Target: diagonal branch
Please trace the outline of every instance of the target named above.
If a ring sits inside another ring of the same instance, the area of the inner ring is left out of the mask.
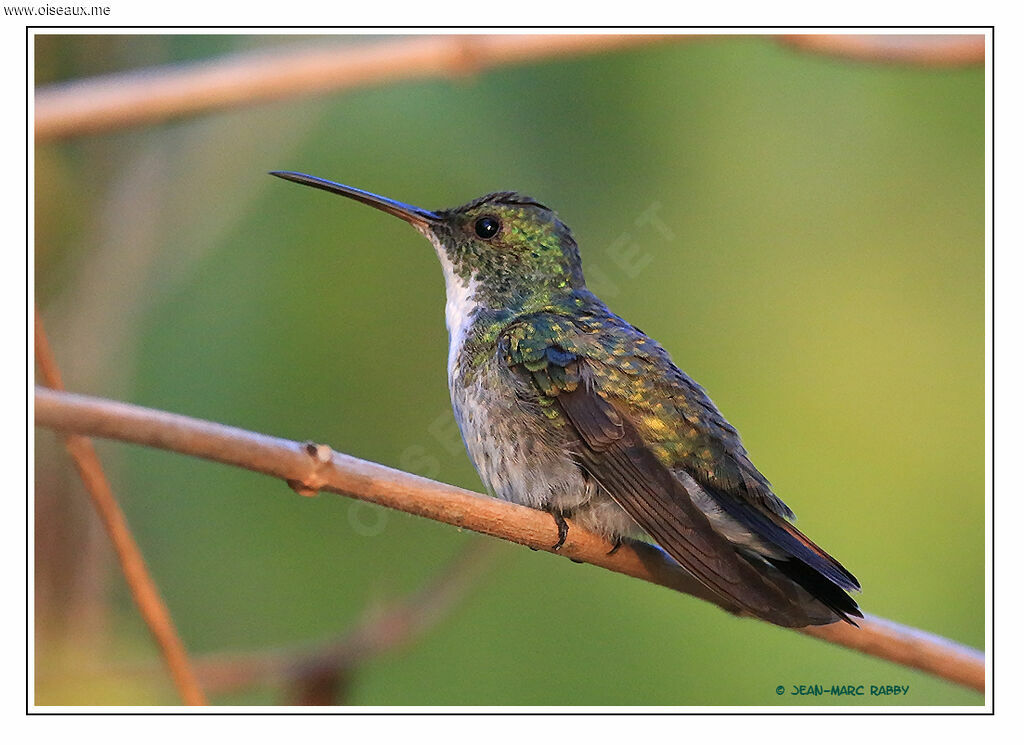
[[[35,137],[40,141],[155,122],[197,113],[310,94],[358,88],[401,80],[459,77],[492,67],[565,56],[576,56],[684,38],[679,36],[624,35],[606,34],[578,35],[478,35],[410,36],[382,42],[342,46],[305,46],[284,51],[235,53],[210,61],[145,69],[47,86],[38,91],[35,98]]]
[[[496,67],[633,48],[667,42],[716,41],[737,36],[716,34],[499,34],[477,35],[407,36],[381,42],[342,46],[304,46],[283,51],[235,53],[209,61],[149,68],[40,87],[35,96],[35,137],[38,142],[122,128],[291,97],[346,90],[407,80],[454,78]],[[985,37],[981,35],[861,35],[849,34],[785,35],[777,37],[783,44],[814,53],[880,63],[946,67],[984,63]],[[738,37],[757,39],[757,34]]]
[[[128,404],[37,387],[34,399],[37,426],[136,443],[237,466],[285,479],[302,494],[323,490],[345,495],[549,552],[557,539],[555,525],[548,514],[499,500],[335,452],[323,445],[303,444],[210,422]],[[883,659],[903,664],[983,692],[985,688],[985,654],[935,635],[868,615],[859,629],[841,623],[799,630],[806,634]],[[609,556],[610,544],[604,539],[574,526],[559,554],[699,597],[736,613],[653,546],[634,541]]]
[[[152,633],[182,699],[187,705],[206,705],[206,700],[190,664],[187,653],[156,585],[149,573],[140,550],[133,537],[104,472],[91,440],[81,434],[62,432],[61,438],[72,459],[114,548],[128,586],[143,618]],[[40,317],[37,310],[35,318],[35,344],[36,356],[42,377],[46,384],[56,389],[63,389],[61,377]]]

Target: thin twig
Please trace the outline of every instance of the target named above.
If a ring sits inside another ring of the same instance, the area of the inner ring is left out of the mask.
[[[555,524],[546,513],[502,501],[332,451],[327,446],[298,443],[189,417],[91,397],[36,388],[35,404],[37,426],[136,443],[213,460],[282,478],[304,493],[322,490],[343,494],[549,552],[557,539]],[[912,667],[980,691],[985,691],[985,654],[952,641],[868,615],[858,630],[841,623],[799,631],[868,654]],[[558,554],[697,596],[735,612],[654,547],[634,541],[609,556],[609,542],[574,525]]]
[[[183,701],[188,705],[206,705],[207,701],[190,664],[186,651],[155,583],[149,574],[142,556],[107,480],[91,440],[82,435],[64,432],[61,436],[114,548],[123,573],[142,617],[153,635]],[[35,319],[35,353],[41,376],[48,387],[63,391],[61,376],[47,338],[37,309]]]
[[[899,64],[934,67],[953,67],[981,65],[985,58],[985,36],[979,33],[969,34],[929,34],[913,35],[891,34],[853,34],[785,35],[778,37],[782,43],[807,52],[848,59],[885,64]]]
[[[491,68],[540,61],[557,57],[585,55],[668,42],[721,40],[735,35],[504,34],[491,35],[410,36],[382,42],[336,47],[303,47],[282,51],[237,53],[204,62],[157,67],[45,86],[35,93],[35,138],[40,141],[113,130],[221,109],[322,92],[347,90],[381,83],[436,78],[456,78]],[[816,53],[878,62],[931,66],[957,66],[984,62],[984,37],[980,35],[835,35],[789,35],[778,37],[785,44]],[[746,39],[764,38],[747,34]]]
[[[195,659],[197,672],[207,690],[223,693],[266,682],[280,682],[301,688],[305,682],[349,676],[355,668],[382,654],[407,645],[432,628],[463,598],[468,590],[489,567],[493,544],[478,540],[471,543],[443,570],[412,594],[366,615],[356,626],[336,638],[320,644],[251,653],[209,655]]]

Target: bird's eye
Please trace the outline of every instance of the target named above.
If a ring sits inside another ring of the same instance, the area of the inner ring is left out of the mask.
[[[500,231],[500,223],[498,219],[490,216],[486,216],[478,219],[474,226],[476,234],[481,238],[486,240],[495,236]]]

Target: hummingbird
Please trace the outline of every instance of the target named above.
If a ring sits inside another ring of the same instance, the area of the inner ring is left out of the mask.
[[[791,524],[796,517],[750,460],[736,429],[726,421],[704,389],[678,368],[658,343],[614,313],[586,286],[579,248],[569,228],[543,203],[513,190],[491,193],[454,208],[431,211],[328,180],[296,172],[274,171],[271,175],[352,199],[408,222],[433,245],[444,273],[449,344],[447,374],[454,414],[469,455],[483,483],[494,497],[550,512],[558,528],[557,551],[567,538],[568,519],[618,545],[626,538],[648,538],[727,605],[780,626],[799,627],[846,621],[864,617],[848,592],[861,590],[856,577]]]

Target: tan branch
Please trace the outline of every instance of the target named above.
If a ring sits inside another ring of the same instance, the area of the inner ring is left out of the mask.
[[[112,130],[212,111],[291,97],[346,90],[397,81],[458,77],[492,68],[639,47],[655,43],[736,38],[722,35],[509,34],[489,35],[408,36],[387,41],[343,46],[302,47],[285,51],[237,53],[209,61],[150,68],[40,87],[35,96],[35,138],[39,141]],[[936,66],[978,64],[984,61],[984,37],[980,35],[792,35],[779,37],[784,43],[811,52],[879,62]]]
[[[557,529],[548,514],[331,451],[328,447],[294,442],[214,423],[128,404],[36,387],[35,423],[52,429],[126,441],[209,459],[282,478],[302,490],[324,490],[350,496],[548,552],[557,540]],[[903,664],[983,692],[985,685],[985,658],[981,652],[940,637],[869,615],[858,630],[841,623],[799,631],[873,656]],[[634,541],[609,556],[610,543],[573,525],[559,554],[693,595],[735,612],[693,579],[655,547]]]
[[[182,699],[187,705],[206,705],[206,700],[190,664],[186,651],[155,583],[150,575],[104,472],[91,440],[79,433],[62,432],[61,436],[113,546],[126,581],[142,616],[157,644]],[[37,310],[35,318],[35,346],[37,363],[43,380],[54,389],[63,389],[61,377],[40,317]]]
[[[590,54],[681,38],[669,36],[589,34],[579,35],[408,36],[392,41],[328,47],[305,47],[282,52],[257,52],[228,55],[212,61],[147,69],[48,86],[37,91],[35,101],[35,134],[38,141],[121,128],[230,107],[328,91],[339,91],[393,81],[462,76],[492,67],[565,56]]]
[[[812,53],[877,63],[938,67],[952,67],[978,65],[983,64],[985,59],[985,36],[980,33],[968,34],[930,34],[910,35],[888,34],[833,34],[811,35],[785,35],[778,37],[782,43]]]

